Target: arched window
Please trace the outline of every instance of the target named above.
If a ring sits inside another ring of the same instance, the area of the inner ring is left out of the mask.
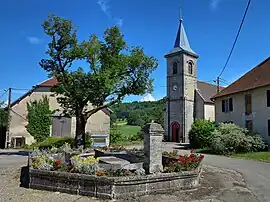
[[[193,64],[190,60],[188,63],[188,73],[192,75],[193,73]]]
[[[177,74],[177,70],[178,66],[177,62],[174,62],[173,65],[173,74]]]

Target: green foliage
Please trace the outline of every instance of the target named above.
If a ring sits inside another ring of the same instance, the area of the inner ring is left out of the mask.
[[[145,124],[141,117],[139,112],[135,111],[131,111],[133,112],[130,112],[128,117],[127,120],[127,124],[130,125],[136,125],[142,127],[143,127],[144,123]]]
[[[157,123],[162,124],[160,125],[164,126],[164,109],[165,99],[160,99],[162,100],[151,102],[140,102],[122,103],[116,104],[112,106],[111,107],[118,119],[126,119],[128,120],[128,124],[141,126],[152,121],[153,120]]]
[[[7,126],[8,116],[7,111],[3,109],[0,109],[0,127],[5,126]]]
[[[31,101],[27,103],[27,108],[28,112],[27,117],[28,123],[26,127],[27,130],[35,139],[38,142],[42,141],[48,137],[49,137],[50,133],[51,119],[50,114],[51,116],[52,112],[49,107],[49,101],[48,97],[44,96],[40,100],[36,101]]]
[[[117,117],[115,113],[111,113],[113,114],[110,114],[110,118],[111,124],[112,124],[116,123],[117,119]]]
[[[213,153],[218,154],[226,155],[238,153],[254,152],[263,150],[265,146],[263,141],[261,137],[258,135],[249,135],[248,131],[245,129],[243,129],[238,126],[234,124],[220,124],[217,129],[215,129],[212,133],[212,139],[210,143],[209,147]]]
[[[189,138],[192,148],[204,148],[209,146],[209,143],[212,137],[212,133],[215,129],[215,123],[211,121],[207,120],[196,120],[192,125],[191,129],[189,133]]]
[[[144,139],[144,137],[142,131],[140,131],[132,135],[129,139],[129,140],[133,142],[134,141],[140,141]]]
[[[76,114],[76,145],[78,146],[84,143],[85,131],[85,127],[87,120],[90,116],[103,109],[121,101],[126,95],[142,95],[153,90],[152,85],[153,79],[150,78],[151,73],[157,68],[157,60],[153,57],[146,55],[142,47],[129,47],[126,43],[123,35],[117,26],[106,29],[104,33],[103,40],[98,38],[96,35],[91,35],[88,39],[79,44],[76,31],[71,21],[52,15],[43,23],[44,32],[52,39],[48,46],[47,54],[50,59],[42,59],[40,63],[41,67],[48,72],[50,76],[56,77],[59,83],[54,89],[57,95],[61,95],[58,100],[67,115]],[[79,60],[83,60],[88,64],[85,68],[79,67],[77,68],[72,65]],[[88,110],[84,110],[90,102],[95,107]]]
[[[123,134],[119,132],[115,131],[111,131],[110,136],[110,144],[118,144],[123,142],[124,140],[125,142],[125,138]]]
[[[85,147],[87,148],[91,148],[92,147],[93,139],[91,138],[91,134],[90,133],[86,133]]]
[[[53,147],[59,148],[61,147],[67,143],[71,145],[72,147],[74,144],[74,138],[70,137],[62,137],[64,138],[57,137],[51,136],[53,137],[50,137],[41,142],[38,142],[31,145],[25,145],[24,149],[30,149],[37,148],[41,150],[46,149],[51,149]]]

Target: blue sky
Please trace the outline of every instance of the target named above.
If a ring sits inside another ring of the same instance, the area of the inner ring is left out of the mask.
[[[1,0],[0,5],[0,52],[1,67],[0,96],[4,89],[10,87],[24,89],[29,89],[34,85],[47,79],[47,73],[37,64],[45,55],[46,45],[49,39],[44,35],[41,25],[48,15],[52,13],[71,20],[78,28],[78,35],[80,40],[86,39],[92,33],[102,36],[104,30],[108,27],[114,25],[120,26],[128,45],[140,45],[144,47],[146,54],[155,56],[159,61],[159,66],[151,77],[155,78],[153,97],[158,100],[166,94],[166,63],[164,56],[173,46],[179,22],[179,10],[180,0],[72,0]],[[237,31],[248,0],[183,0],[183,10],[184,24],[192,49],[201,56],[198,61],[198,78],[203,81],[212,81],[218,76],[227,58]],[[270,14],[269,10],[270,0],[253,0],[241,34],[230,62],[222,77],[229,82],[233,81],[269,56],[270,38],[270,31],[269,24]],[[14,91],[13,98],[17,97],[26,91]],[[125,101],[140,100],[142,97],[128,97]]]

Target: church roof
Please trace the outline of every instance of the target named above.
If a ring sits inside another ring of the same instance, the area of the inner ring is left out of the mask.
[[[197,91],[201,96],[204,101],[204,102],[209,103],[213,103],[211,104],[215,103],[210,99],[215,95],[216,95],[217,91],[217,86],[212,84],[200,81],[197,81],[197,89],[196,89]],[[220,87],[221,91],[223,88],[224,87]]]
[[[183,20],[181,18],[180,22],[176,38],[175,42],[174,47],[168,54],[172,54],[180,51],[184,51],[192,54],[193,55],[197,56],[197,54],[191,49],[185,29],[183,24]]]

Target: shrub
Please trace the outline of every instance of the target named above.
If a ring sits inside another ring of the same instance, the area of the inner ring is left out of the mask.
[[[27,131],[34,137],[37,142],[40,142],[46,139],[50,134],[50,129],[52,118],[51,120],[50,114],[54,113],[50,109],[49,103],[49,99],[47,96],[43,96],[41,100],[35,101],[31,101],[27,103],[27,113],[28,111],[27,117],[28,123],[26,127]]]
[[[133,142],[133,141],[137,141],[142,140],[144,139],[142,131],[141,131],[137,132],[137,133],[130,136],[129,140]]]
[[[210,143],[209,147],[213,153],[218,154],[227,155],[236,153],[255,152],[264,149],[264,143],[262,139],[259,135],[250,135],[248,131],[245,129],[243,129],[238,126],[234,124],[220,124],[217,129],[212,132],[212,139]]]
[[[124,141],[125,139],[122,133],[121,133],[117,131],[111,130],[110,137],[110,142],[111,144],[120,143]]]
[[[87,132],[85,138],[86,138],[85,141],[85,147],[87,148],[91,148],[92,147],[93,139],[91,138],[91,134]]]
[[[60,138],[62,137],[56,137],[52,136],[41,142],[35,143],[29,146],[30,145],[25,145],[25,149],[37,148],[42,150],[45,149],[51,149],[53,147],[59,148],[66,144],[67,143],[71,145],[72,147],[74,144],[74,138],[70,137],[66,137]]]
[[[193,148],[205,148],[209,146],[209,142],[211,139],[211,134],[215,129],[215,123],[211,121],[205,120],[196,120],[192,125],[191,129],[189,132],[189,137],[190,143]]]

